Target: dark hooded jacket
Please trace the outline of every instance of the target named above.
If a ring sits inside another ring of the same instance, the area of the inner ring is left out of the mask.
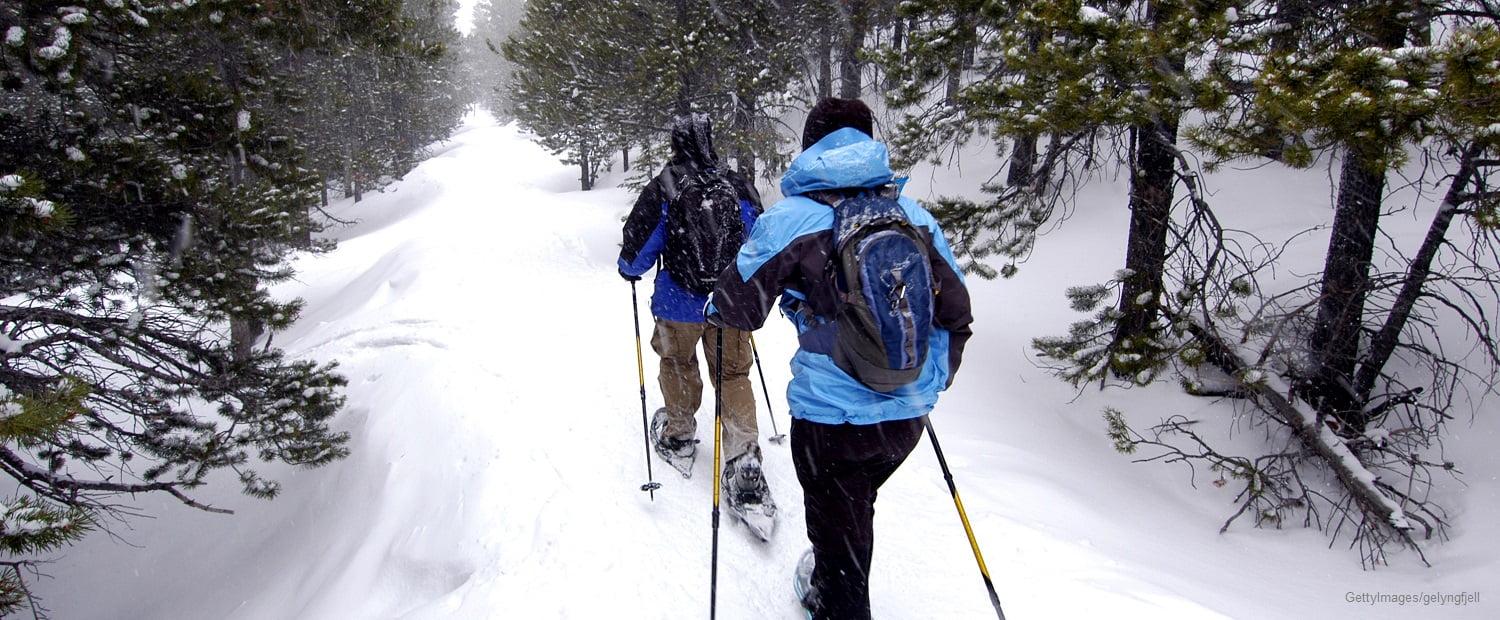
[[[719,168],[720,162],[713,145],[711,126],[707,118],[701,115],[680,118],[674,123],[671,136],[672,156],[669,164],[643,189],[625,223],[618,267],[621,273],[632,276],[640,276],[656,265],[666,246],[669,227],[667,207],[671,199],[677,195],[678,180],[694,172],[717,172],[727,178],[739,197],[741,216],[747,236],[762,209],[759,195],[752,183],[737,173]],[[697,294],[678,284],[667,270],[658,268],[652,299],[652,314],[658,318],[682,322],[702,322],[707,296]]]

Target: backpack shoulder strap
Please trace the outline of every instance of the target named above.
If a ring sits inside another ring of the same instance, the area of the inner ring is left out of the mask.
[[[679,194],[681,185],[680,181],[684,172],[679,165],[673,164],[669,164],[662,172],[658,178],[660,180],[662,193],[668,203],[675,200]]]

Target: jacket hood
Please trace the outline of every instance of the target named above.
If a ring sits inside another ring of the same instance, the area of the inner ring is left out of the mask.
[[[820,190],[862,187],[874,187],[892,182],[894,174],[889,165],[889,154],[886,146],[857,129],[846,127],[829,134],[807,149],[794,160],[782,178],[781,187],[783,195],[792,196]]]
[[[688,165],[701,169],[717,168],[719,164],[718,156],[713,145],[711,123],[705,115],[695,114],[689,116],[678,117],[673,123],[671,131],[672,156],[671,163]]]

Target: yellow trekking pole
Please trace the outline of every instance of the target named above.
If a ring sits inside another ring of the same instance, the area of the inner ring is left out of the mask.
[[[719,541],[721,473],[720,472],[722,415],[723,343],[723,327],[719,325],[716,329],[717,335],[716,339],[717,349],[716,354],[715,407],[714,433],[713,502],[711,518],[712,528],[712,553],[710,605],[710,620],[716,619],[716,591]]]
[[[933,445],[946,482],[951,494],[975,557],[985,585],[999,620],[1006,620],[996,591],[984,561],[972,528],[962,504],[951,473],[937,439],[934,429],[928,416],[924,416],[923,421],[929,437]]]
[[[631,279],[632,299],[632,307],[634,319],[635,335],[635,347],[637,363],[641,406],[641,413],[643,424],[643,439],[645,447],[646,465],[649,481],[641,486],[641,490],[649,493],[652,501],[654,501],[654,490],[659,489],[661,485],[655,481],[651,468],[651,451],[646,410],[646,399],[638,306],[638,300],[635,281]]]

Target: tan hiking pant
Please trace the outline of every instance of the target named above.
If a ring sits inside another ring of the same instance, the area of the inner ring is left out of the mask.
[[[698,368],[697,353],[701,342],[711,379],[717,376],[717,357],[715,349],[719,328],[707,323],[690,323],[656,319],[651,345],[660,358],[659,382],[665,405],[667,420],[664,436],[690,438],[695,436],[696,426],[695,415],[702,403],[703,382]],[[758,451],[758,432],[753,390],[748,377],[753,360],[748,332],[728,328],[723,330],[724,366],[722,397],[723,457],[726,462],[748,451]],[[712,442],[712,433],[702,441]]]

